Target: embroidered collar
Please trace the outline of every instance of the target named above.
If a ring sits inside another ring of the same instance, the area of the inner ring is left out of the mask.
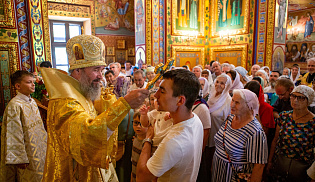
[[[31,97],[29,97],[19,92],[18,91],[17,97],[18,97],[23,100],[27,102],[31,102],[32,101]]]

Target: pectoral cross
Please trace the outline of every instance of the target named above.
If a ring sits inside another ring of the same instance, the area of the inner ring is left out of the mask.
[[[167,63],[165,65],[162,63],[161,63],[156,66],[154,71],[156,75],[151,81],[147,84],[146,89],[150,90],[158,80],[162,78],[164,73],[169,70],[172,65],[173,65],[174,61],[174,59],[168,59]]]

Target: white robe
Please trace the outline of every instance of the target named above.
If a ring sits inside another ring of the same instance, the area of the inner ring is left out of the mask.
[[[43,176],[46,153],[47,135],[36,103],[33,99],[19,93],[8,104],[4,113],[2,125],[1,138],[0,180],[1,181],[15,181],[15,176],[17,176],[17,181],[36,182],[40,182]],[[16,168],[15,164],[23,164],[25,163],[29,164],[26,169],[20,169]]]

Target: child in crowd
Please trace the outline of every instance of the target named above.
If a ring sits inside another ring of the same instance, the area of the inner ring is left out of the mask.
[[[135,112],[133,118],[133,128],[136,134],[136,135],[133,141],[132,154],[131,160],[132,162],[132,172],[131,176],[132,182],[136,182],[136,169],[139,158],[141,153],[142,147],[142,143],[143,139],[145,139],[148,127],[142,127],[141,123],[140,122],[140,114],[139,112]]]
[[[46,153],[47,134],[44,127],[36,102],[29,95],[35,91],[34,77],[33,74],[26,71],[20,70],[11,75],[11,82],[15,87],[18,93],[8,104],[5,110],[3,117],[1,136],[1,152],[0,175],[0,181],[25,181],[40,182],[43,176]]]
[[[154,105],[154,109],[150,111],[150,106],[143,105],[139,110],[139,111],[141,115],[140,120],[141,124],[143,127],[147,127],[150,125],[154,126],[154,135],[152,149],[152,154],[154,153],[158,146],[166,135],[172,126],[173,125],[173,121],[168,112],[157,111],[158,106],[156,98],[154,96]],[[153,96],[156,91],[152,91],[153,93],[150,93],[149,98],[152,94]],[[152,100],[151,97],[150,100]],[[150,104],[151,106],[151,101]]]

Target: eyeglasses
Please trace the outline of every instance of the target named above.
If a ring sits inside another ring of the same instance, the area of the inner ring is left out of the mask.
[[[284,95],[290,90],[286,90],[283,94],[276,94],[280,97],[284,97]]]
[[[141,122],[133,122],[133,126],[138,126],[140,123],[140,127],[142,127]]]
[[[297,99],[299,101],[304,101],[308,98],[307,97],[303,96],[298,96],[294,94],[290,94],[290,99],[294,100]]]

